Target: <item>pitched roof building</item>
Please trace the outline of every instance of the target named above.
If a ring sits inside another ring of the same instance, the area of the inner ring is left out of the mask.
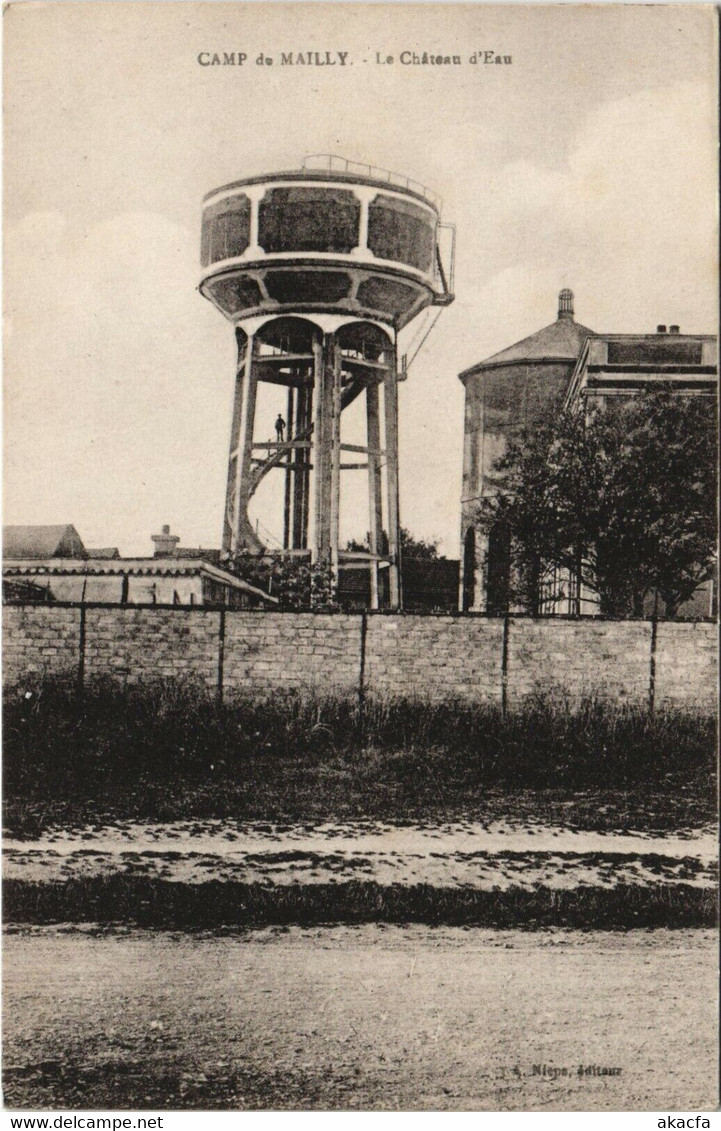
[[[87,603],[187,605],[220,605],[236,608],[275,607],[278,601],[256,587],[226,571],[202,560],[178,558],[164,559],[141,558],[137,559],[93,560],[62,559],[32,560],[11,560],[3,562],[3,579],[6,599],[17,599],[18,581],[32,585],[37,593],[34,599]]]
[[[510,571],[510,544],[504,530],[483,531],[476,525],[480,501],[504,490],[503,478],[495,466],[513,435],[551,422],[562,409],[577,406],[585,411],[591,404],[603,405],[613,398],[633,396],[643,389],[661,384],[683,395],[716,396],[718,375],[717,339],[711,335],[682,335],[678,326],[659,325],[655,334],[598,334],[574,320],[572,291],[560,291],[557,319],[545,328],[459,374],[466,390],[464,459],[462,496],[460,604],[462,609],[501,613],[509,609]],[[568,578],[562,606],[539,595],[544,612],[598,613],[597,596],[585,591],[575,579]],[[679,611],[682,616],[711,616],[715,601],[713,584],[707,581]]]
[[[276,607],[278,600],[207,559],[213,552],[196,551],[180,555],[177,549],[178,538],[165,526],[161,535],[154,536],[155,555],[143,558],[121,558],[116,547],[86,550],[74,526],[43,527],[24,526],[3,528],[3,598],[10,601],[54,601],[135,604],[218,605],[234,608]]]
[[[120,558],[119,548],[115,547],[104,547],[102,548],[86,548],[86,554],[88,559],[95,560],[116,560]]]
[[[67,558],[82,558],[87,555],[81,539],[73,525],[12,525],[3,527],[3,559],[44,559],[60,557]]]
[[[659,325],[655,334],[598,334],[585,342],[567,389],[565,405],[583,404],[587,407],[593,403],[618,397],[627,397],[641,390],[660,384],[677,392],[689,395],[715,396],[718,376],[717,340],[713,335],[681,334],[679,326],[672,325],[667,333],[666,325]]]

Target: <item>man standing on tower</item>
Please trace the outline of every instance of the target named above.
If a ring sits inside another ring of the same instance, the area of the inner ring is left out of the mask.
[[[281,414],[279,413],[275,423],[277,442],[282,443],[284,439],[284,435],[286,424]]]

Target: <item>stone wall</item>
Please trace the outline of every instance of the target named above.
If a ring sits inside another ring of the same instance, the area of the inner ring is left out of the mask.
[[[230,695],[247,692],[270,695],[282,689],[314,690],[323,693],[357,694],[359,683],[362,618],[358,615],[332,615],[234,611],[226,613],[224,649],[224,693]]]
[[[705,622],[658,622],[655,654],[655,701],[658,706],[685,704],[691,701],[700,709],[715,713],[718,706],[718,630],[716,625]]]
[[[156,678],[192,678],[212,687],[218,686],[220,612],[187,608],[160,607],[99,606],[85,608],[84,663],[86,678],[109,673],[131,683]]]
[[[64,674],[77,671],[81,645],[81,611],[79,606],[28,605],[6,606],[3,610],[3,681],[5,685],[12,685],[29,675],[48,674]]]
[[[594,618],[575,620],[536,620],[519,618],[511,621],[508,637],[507,684],[509,704],[550,689],[576,699],[596,695],[626,703],[640,703],[648,698],[650,685],[651,623],[640,621],[607,621]]]
[[[278,613],[181,607],[78,606],[58,605],[7,605],[4,609],[4,680],[7,685],[51,673],[87,679],[106,673],[131,683],[154,678],[192,679],[229,698],[247,693],[270,696],[286,689],[384,697],[408,696],[430,701],[490,702],[514,706],[529,696],[551,693],[577,701],[590,695],[625,703],[715,711],[718,658],[716,625],[709,622],[664,622],[634,621],[467,617],[451,616]]]
[[[397,616],[383,615],[367,617],[365,664],[365,686],[368,693],[394,697],[403,695],[432,700],[457,699],[469,702],[501,702],[503,689],[502,670],[504,625],[502,620],[494,618],[435,616]]]

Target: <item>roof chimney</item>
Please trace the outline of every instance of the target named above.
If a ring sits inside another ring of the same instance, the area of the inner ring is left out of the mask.
[[[673,324],[669,326],[669,333],[677,335],[680,333],[680,329],[679,325]]]
[[[175,554],[175,548],[180,539],[179,536],[171,535],[169,525],[164,524],[160,534],[151,535],[151,539],[155,545],[154,558],[162,558],[173,557]]]
[[[564,288],[559,292],[558,319],[568,319],[573,320],[574,314],[573,300],[574,298],[573,293],[569,288]]]
[[[657,331],[655,331],[659,334],[664,334],[667,332],[667,328],[665,324],[658,324],[657,327]]]

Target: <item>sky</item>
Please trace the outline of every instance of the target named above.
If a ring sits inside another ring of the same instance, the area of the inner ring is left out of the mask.
[[[4,17],[5,148],[4,523],[74,523],[87,546],[118,545],[124,555],[151,553],[150,535],[168,522],[185,545],[220,545],[235,357],[233,328],[197,291],[201,197],[210,189],[241,177],[299,167],[305,154],[329,152],[397,171],[426,184],[443,197],[443,219],[457,225],[456,302],[441,313],[400,389],[401,520],[418,537],[437,539],[448,556],[458,556],[464,398],[458,372],[555,320],[559,289],[573,288],[578,321],[599,332],[650,332],[660,323],[679,323],[683,332],[717,332],[716,14],[712,6],[182,3],[171,3],[26,3],[7,7]],[[346,67],[281,67],[280,53],[348,51]],[[462,56],[462,66],[401,65],[403,50]],[[199,66],[199,52],[245,52],[244,66]],[[367,524],[350,499],[341,534],[362,537]],[[402,331],[400,347],[412,353],[431,313]],[[471,65],[472,54],[488,50],[513,57],[510,65]],[[274,65],[255,64],[261,51]]]

